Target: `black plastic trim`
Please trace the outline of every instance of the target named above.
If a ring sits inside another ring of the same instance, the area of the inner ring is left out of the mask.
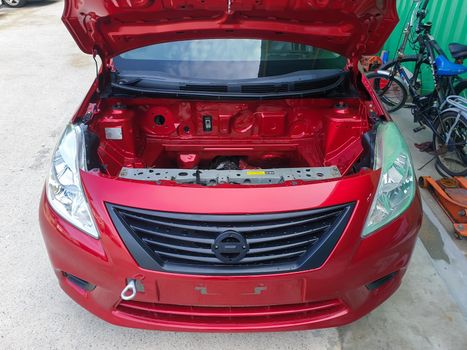
[[[86,291],[93,291],[96,287],[96,285],[94,285],[88,282],[73,275],[66,272],[63,272],[63,276],[72,283],[81,289],[85,290]]]
[[[393,272],[385,276],[366,285],[367,289],[371,291],[375,290],[375,289],[379,288],[390,281],[396,276],[397,272]]]
[[[198,275],[244,275],[269,274],[300,271],[314,269],[322,266],[338,242],[349,222],[356,203],[350,203],[338,206],[322,208],[306,211],[287,212],[271,214],[239,215],[220,215],[186,214],[144,210],[105,203],[107,209],[116,229],[127,248],[140,267],[150,270]],[[146,245],[121,218],[118,213],[118,209],[133,211],[148,215],[154,214],[182,218],[188,220],[194,216],[203,221],[219,221],[226,218],[231,222],[240,222],[255,221],[259,219],[266,220],[293,217],[309,214],[317,214],[335,209],[342,209],[343,211],[330,230],[328,230],[310,250],[295,263],[279,264],[271,266],[246,267],[241,265],[237,268],[230,266],[226,267],[225,272],[217,268],[181,264],[165,263],[152,251]]]
[[[232,84],[223,86],[215,85],[182,85],[178,83],[170,82],[159,83],[152,86],[145,86],[143,79],[136,82],[143,86],[137,86],[116,82],[112,82],[110,86],[115,95],[119,92],[141,96],[162,96],[182,98],[192,98],[220,100],[227,99],[236,100],[249,99],[261,100],[285,98],[298,98],[326,94],[336,89],[348,79],[349,71],[339,71],[333,76],[313,79],[311,80],[287,81],[277,84]],[[323,86],[314,87],[314,85],[325,82],[327,84]]]

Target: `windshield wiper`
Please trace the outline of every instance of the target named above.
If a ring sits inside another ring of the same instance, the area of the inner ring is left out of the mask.
[[[138,84],[142,79],[142,78],[137,77],[135,78],[125,78],[118,80],[118,85],[120,86],[124,85],[125,86],[130,86]]]

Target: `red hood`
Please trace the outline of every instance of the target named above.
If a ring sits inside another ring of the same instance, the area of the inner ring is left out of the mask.
[[[83,52],[90,54],[94,52],[98,53],[104,58],[110,58],[126,51],[155,43],[181,40],[207,38],[254,38],[297,42],[327,49],[348,57],[376,53],[386,40],[398,21],[395,0],[152,0],[65,0],[63,21]]]

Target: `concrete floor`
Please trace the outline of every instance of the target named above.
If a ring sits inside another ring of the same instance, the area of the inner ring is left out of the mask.
[[[58,136],[80,102],[94,77],[94,68],[91,58],[81,53],[60,21],[62,2],[46,2],[31,5],[20,10],[0,9],[0,153],[3,165],[0,169],[0,223],[0,280],[2,285],[0,303],[0,349],[85,349],[89,348],[228,349],[467,349],[467,323],[458,303],[459,299],[449,291],[443,272],[444,267],[436,264],[450,254],[441,246],[437,255],[429,254],[420,241],[417,246],[408,273],[400,290],[386,303],[366,317],[347,327],[306,332],[265,334],[191,334],[154,332],[120,328],[107,324],[80,308],[60,290],[50,267],[37,222],[37,208],[43,182],[48,170],[50,156]],[[439,232],[439,228],[426,220],[423,232]]]
[[[463,312],[464,316],[467,316],[467,264],[467,240],[459,240],[455,238],[453,226],[451,221],[433,196],[431,192],[425,189],[420,189],[422,199],[424,207],[425,218],[424,223],[419,235],[420,239],[431,257],[435,268],[448,287],[451,295],[455,300]],[[432,139],[432,135],[431,131],[427,129],[417,133],[413,133],[413,128],[417,126],[413,122],[413,118],[409,109],[403,109],[393,114],[393,120],[397,123],[405,138],[412,153],[415,168],[418,176],[430,176],[436,179],[441,177],[435,169],[435,161],[431,161],[433,156],[419,151],[414,145],[416,143],[423,143]]]
[[[433,161],[433,156],[427,153],[421,152],[413,145],[416,143],[421,143],[432,140],[432,132],[428,128],[417,133],[413,133],[413,129],[419,124],[414,124],[412,115],[409,108],[399,110],[392,115],[393,119],[397,123],[405,138],[413,155],[414,165],[418,176],[430,176],[436,179],[442,178],[435,168],[435,161]],[[467,240],[465,241],[455,239],[452,223],[438,204],[429,191],[423,189],[421,192],[423,199],[433,212],[447,232],[449,232],[453,242],[467,259]]]

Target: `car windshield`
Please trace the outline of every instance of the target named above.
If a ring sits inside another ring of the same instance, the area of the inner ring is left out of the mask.
[[[161,43],[129,51],[114,58],[114,63],[118,72],[130,73],[135,72],[145,72],[146,77],[151,72],[159,77],[166,77],[184,80],[209,79],[227,81],[272,77],[304,71],[331,70],[342,70],[346,64],[346,59],[338,54],[329,51],[298,43],[252,39],[202,39]]]

